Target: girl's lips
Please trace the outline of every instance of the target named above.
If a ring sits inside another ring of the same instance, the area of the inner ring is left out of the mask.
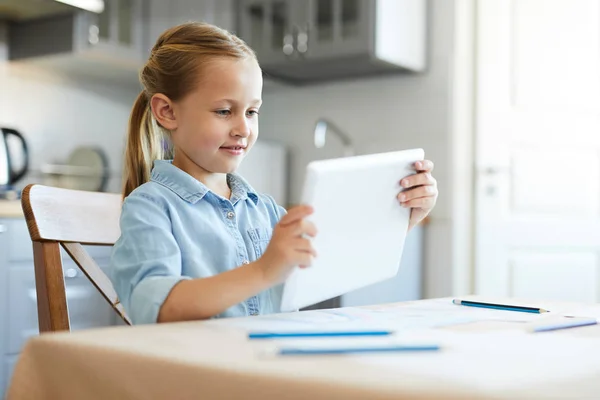
[[[233,146],[231,147],[222,147],[219,149],[225,151],[228,153],[232,155],[241,155],[243,154],[245,150],[243,147],[237,146]]]

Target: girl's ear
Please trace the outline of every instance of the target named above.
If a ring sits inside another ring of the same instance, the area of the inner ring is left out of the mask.
[[[163,94],[158,93],[152,96],[150,103],[152,112],[154,117],[160,126],[170,131],[177,129],[177,123],[174,112],[173,103],[168,97]]]

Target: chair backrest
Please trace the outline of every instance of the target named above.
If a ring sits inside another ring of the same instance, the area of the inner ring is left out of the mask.
[[[131,324],[110,280],[84,249],[83,244],[113,246],[120,234],[119,223],[122,201],[121,195],[116,194],[89,192],[50,187],[34,184],[26,187],[22,194],[22,205],[33,246],[39,326],[41,332],[70,330],[70,324],[60,250],[61,245],[87,277],[125,322]]]

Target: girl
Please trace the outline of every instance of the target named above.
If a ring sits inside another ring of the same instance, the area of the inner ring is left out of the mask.
[[[261,104],[262,74],[254,53],[243,41],[224,30],[207,24],[189,23],[169,29],[160,36],[139,76],[143,89],[135,102],[130,118],[125,165],[124,200],[120,224],[121,236],[115,245],[112,256],[112,282],[127,312],[134,323],[149,323],[252,315],[279,312],[281,284],[295,266],[308,267],[316,255],[307,236],[316,236],[316,227],[305,219],[313,211],[307,206],[294,207],[287,212],[268,195],[258,193],[241,177],[234,173],[245,155],[250,151],[258,135],[258,115]],[[434,205],[437,197],[436,183],[429,173],[434,166],[431,162],[425,161],[416,166],[419,173],[402,180],[401,184],[410,190],[398,195],[403,206],[412,207],[411,227],[424,218]]]

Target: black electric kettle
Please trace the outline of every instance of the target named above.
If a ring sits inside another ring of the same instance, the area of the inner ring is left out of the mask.
[[[0,187],[5,186],[10,186],[14,184],[26,174],[29,166],[29,155],[26,141],[22,135],[17,130],[6,128],[0,128]],[[23,161],[23,165],[20,170],[15,170],[10,160],[16,155],[11,155],[11,149],[8,144],[8,136],[15,136],[21,143],[21,158]]]

